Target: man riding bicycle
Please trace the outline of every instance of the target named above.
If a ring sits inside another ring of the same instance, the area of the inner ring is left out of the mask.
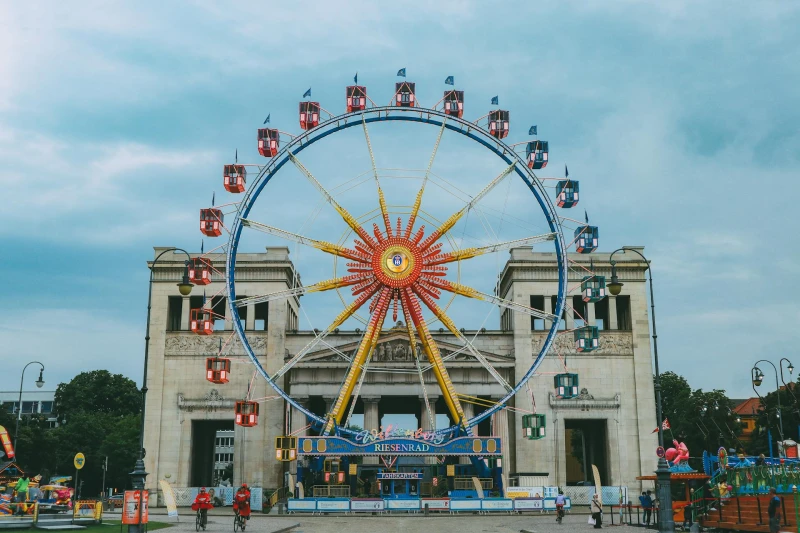
[[[556,522],[560,524],[565,514],[564,509],[566,503],[566,499],[564,495],[562,490],[559,490],[555,500],[557,519],[556,517]]]
[[[204,529],[207,523],[207,511],[213,508],[210,495],[206,492],[206,488],[202,486],[191,508],[193,510],[198,512],[200,520],[198,526]]]
[[[251,493],[247,484],[243,483],[241,487],[237,491],[234,497],[233,506],[235,513],[243,517],[244,519],[249,520],[251,512],[250,506],[251,500]]]

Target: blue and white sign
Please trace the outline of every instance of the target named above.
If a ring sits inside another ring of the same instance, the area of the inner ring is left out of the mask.
[[[427,498],[422,500],[422,507],[428,506],[429,510],[435,510],[439,511],[444,510],[450,510],[450,500],[447,498]]]
[[[317,511],[330,511],[337,512],[345,511],[345,512],[350,510],[350,499],[321,499],[317,501]]]
[[[287,508],[289,511],[304,512],[312,512],[316,511],[316,500],[306,499],[289,499],[287,503]]]
[[[481,501],[481,509],[485,511],[509,511],[513,510],[513,500],[509,499],[485,499]]]
[[[520,511],[539,511],[543,510],[543,499],[528,499],[520,498],[514,500],[514,509]]]
[[[381,499],[353,499],[350,503],[350,510],[354,512],[373,512],[384,511],[385,507],[385,502]]]
[[[389,510],[420,510],[420,500],[412,499],[388,499],[390,500],[385,500],[386,504],[386,508]]]
[[[481,511],[481,500],[477,499],[450,499],[450,507],[452,511]]]
[[[420,472],[380,472],[376,474],[377,479],[384,480],[417,480],[423,478],[423,474]]]

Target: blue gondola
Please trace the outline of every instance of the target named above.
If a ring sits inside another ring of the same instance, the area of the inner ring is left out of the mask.
[[[576,247],[576,252],[586,254],[595,251],[598,247],[599,231],[598,227],[586,225],[576,229],[574,234]]]
[[[564,208],[571,208],[578,204],[579,200],[579,182],[575,180],[561,180],[557,182],[556,191],[557,195],[556,196],[558,206]]]
[[[548,162],[548,141],[535,140],[528,143],[526,147],[526,158],[528,167],[534,169],[541,169],[546,167]]]
[[[583,302],[597,302],[601,300],[606,296],[605,277],[593,275],[584,277],[581,284],[581,291]]]
[[[555,395],[560,398],[565,399],[573,398],[578,396],[578,391],[579,381],[578,374],[570,373],[562,373],[554,376]]]
[[[593,351],[599,348],[599,332],[597,326],[587,326],[574,330],[574,338],[577,352],[585,353]]]

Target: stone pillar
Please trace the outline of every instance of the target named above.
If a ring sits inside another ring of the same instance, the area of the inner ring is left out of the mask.
[[[227,301],[227,297],[224,297],[225,302],[224,309],[224,330],[233,330],[232,321],[232,317],[231,310],[229,306]]]
[[[380,398],[374,397],[361,397],[364,405],[364,429],[369,431],[373,429],[380,430],[379,405]],[[363,465],[379,465],[379,457],[363,457]]]
[[[543,311],[548,314],[553,314],[554,312],[553,308],[552,307],[552,303],[551,296],[545,295],[544,298],[544,307]],[[549,329],[549,327],[545,322],[545,329]]]
[[[510,443],[509,432],[508,413],[508,409],[501,409],[492,415],[492,426],[494,429],[494,434],[500,438],[502,455],[502,467],[503,497],[508,486],[509,480],[508,472],[510,471],[510,448],[509,450]],[[499,398],[493,400],[498,402]]]
[[[593,302],[589,302],[586,304],[587,312],[587,325],[592,326],[596,325],[595,322],[596,317],[595,316],[595,306]]]
[[[295,437],[302,437],[308,435],[308,428],[305,428],[308,424],[306,416],[301,411],[294,407],[291,407],[291,412],[290,433]],[[298,397],[294,399],[304,408],[308,408],[309,402],[309,397]],[[290,465],[290,473],[296,476],[297,472],[297,461],[293,461],[289,463]]]
[[[464,402],[462,405],[465,417],[465,420],[470,419],[474,417],[474,404]],[[470,457],[459,457],[459,464],[470,464],[471,462]],[[473,436],[477,436],[477,427],[473,427]]]
[[[188,331],[190,328],[190,296],[186,296],[182,298],[181,314],[180,331]]]
[[[609,322],[608,329],[613,330],[618,330],[618,322],[616,308],[616,296],[607,296],[608,300],[608,304]]]
[[[574,310],[572,308],[572,297],[567,294],[565,305],[565,324],[567,331],[575,328],[574,314]]]
[[[246,314],[247,314],[245,322],[245,329],[248,331],[253,331],[255,328],[255,308],[254,304],[246,305]]]

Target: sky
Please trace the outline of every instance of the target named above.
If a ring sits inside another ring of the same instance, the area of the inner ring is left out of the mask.
[[[466,92],[466,115],[472,120],[489,111],[492,96],[513,113],[510,142],[522,142],[529,125],[537,124],[541,138],[551,141],[551,175],[561,176],[564,163],[581,183],[581,204],[601,230],[601,251],[642,244],[653,265],[661,368],[685,375],[694,388],[724,389],[733,397],[750,397],[749,369],[756,360],[798,357],[800,309],[796,300],[800,262],[800,239],[791,230],[800,172],[800,5],[791,2],[489,1],[405,1],[402,9],[379,2],[308,0],[300,3],[147,2],[0,2],[0,181],[4,194],[0,262],[6,318],[0,322],[0,390],[16,390],[23,365],[32,359],[45,363],[47,389],[83,370],[105,368],[141,380],[148,273],[145,262],[153,257],[153,246],[177,246],[198,251],[197,211],[209,204],[212,193],[224,198],[219,169],[238,151],[241,162],[259,162],[253,135],[267,114],[281,131],[298,132],[296,103],[308,87],[325,108],[340,110],[354,72],[382,104],[390,99],[397,69],[404,67],[428,106],[440,97],[446,75]],[[330,218],[299,175],[288,172],[259,211],[263,221],[287,220],[288,229],[324,233]],[[352,131],[326,147],[308,151],[308,165],[335,186],[369,170],[369,160]],[[445,141],[433,171],[474,194],[499,168],[457,140]],[[374,127],[381,168],[414,160],[409,169],[425,167],[437,131]],[[510,186],[497,187],[495,207],[527,217],[526,205]],[[304,263],[304,281],[322,279],[308,250],[292,256]],[[319,327],[331,302],[322,302],[302,318]],[[355,211],[368,198],[361,188],[342,196]],[[497,258],[475,267],[490,288]],[[246,247],[255,252],[280,242],[251,236]],[[397,196],[417,189],[398,179],[390,180]],[[487,242],[465,224],[461,239]],[[28,370],[25,388],[32,388],[37,373]],[[442,214],[452,203],[442,200]]]

